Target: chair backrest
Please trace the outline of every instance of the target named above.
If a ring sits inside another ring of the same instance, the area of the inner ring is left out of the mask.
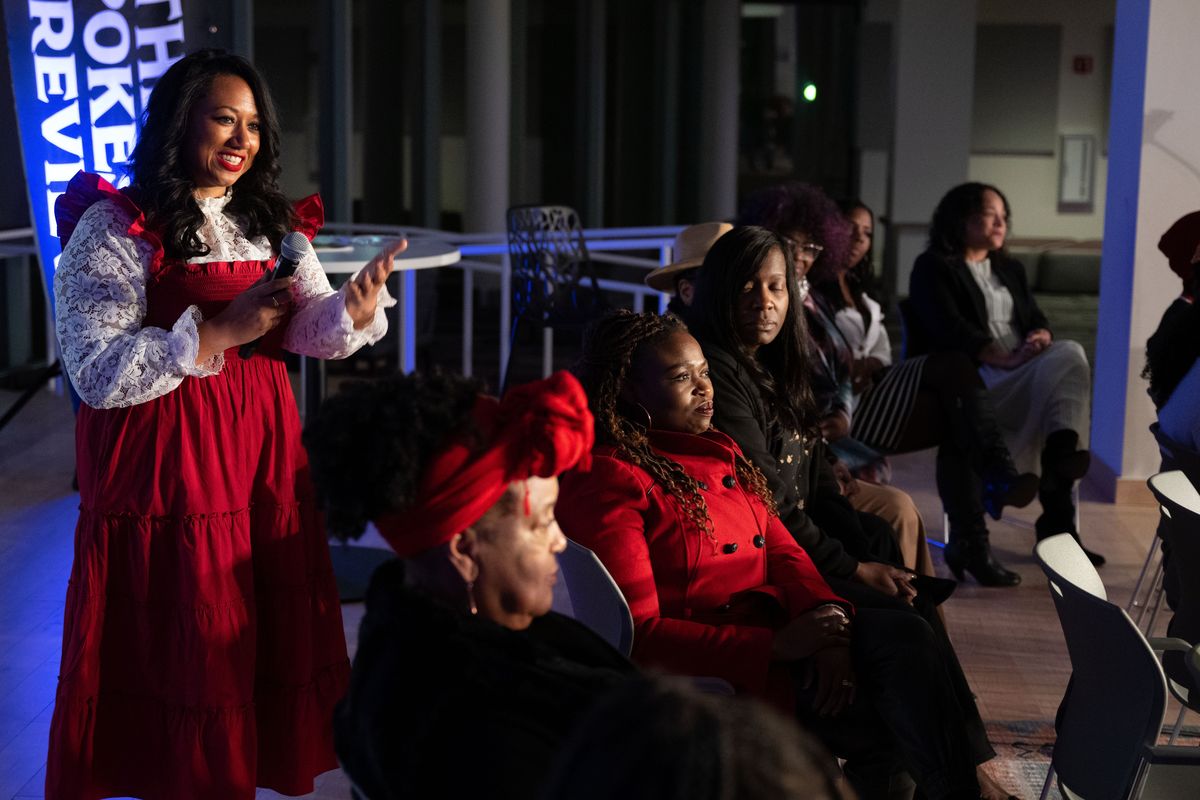
[[[544,321],[555,310],[574,307],[581,277],[590,277],[594,293],[598,296],[599,291],[588,253],[579,216],[572,207],[553,205],[528,205],[512,207],[507,212],[507,234],[512,279],[514,316],[541,317]]]
[[[1034,548],[1036,557],[1048,580],[1072,664],[1071,680],[1059,714],[1053,761],[1062,788],[1088,800],[1123,800],[1133,786],[1147,748],[1154,745],[1162,725],[1166,701],[1166,684],[1160,665],[1151,648],[1125,612],[1105,599],[1103,586],[1077,542],[1067,533],[1045,539]]]
[[[559,613],[572,617],[590,628],[626,656],[631,654],[634,626],[626,600],[608,571],[591,550],[569,539],[567,547],[558,557],[560,569],[559,582],[555,587],[553,609]]]
[[[1159,503],[1164,523],[1161,528],[1172,562],[1169,568],[1180,578],[1177,582],[1178,594],[1175,612],[1168,628],[1169,635],[1183,639],[1191,644],[1200,643],[1200,583],[1195,576],[1200,575],[1200,493],[1186,474],[1179,469],[1153,475],[1147,483]],[[1194,706],[1198,702],[1191,699],[1192,694],[1200,691],[1200,684],[1194,684],[1176,656],[1164,655],[1171,679],[1181,686],[1176,688]]]
[[[1194,484],[1200,484],[1200,453],[1177,442],[1162,431],[1159,422],[1151,424],[1150,429],[1155,438],[1160,450],[1162,461],[1161,469],[1165,472],[1175,470],[1182,470]]]

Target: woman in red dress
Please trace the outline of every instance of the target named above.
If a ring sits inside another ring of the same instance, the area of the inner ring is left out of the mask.
[[[147,104],[146,123],[132,158],[132,185],[120,193],[98,176],[79,173],[55,208],[64,250],[55,278],[58,338],[69,375],[84,401],[76,428],[81,505],[65,613],[62,659],[48,754],[46,797],[76,800],[124,794],[144,798],[252,798],[258,785],[293,795],[311,792],[315,775],[335,767],[330,720],[348,680],[348,661],[323,522],[316,509],[283,349],[323,358],[343,357],[386,333],[384,281],[402,244],[384,251],[339,292],[333,292],[310,248],[291,279],[266,280],[276,247],[292,228],[311,238],[324,221],[318,197],[291,207],[278,188],[278,124],[266,86],[250,64],[237,56],[204,50],[181,59],[160,78]],[[238,346],[266,335],[252,358],[237,357]]]

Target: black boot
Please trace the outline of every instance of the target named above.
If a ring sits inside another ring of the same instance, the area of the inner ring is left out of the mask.
[[[1047,436],[1041,456],[1043,477],[1049,473],[1063,481],[1072,483],[1083,478],[1086,474],[1090,465],[1090,451],[1078,449],[1078,434],[1073,430],[1062,429],[1051,433]]]
[[[1090,454],[1085,450],[1077,450],[1078,436],[1074,431],[1062,430],[1048,435],[1042,454],[1042,474],[1038,492],[1043,511],[1036,521],[1035,530],[1038,541],[1060,533],[1070,533],[1078,542],[1092,564],[1098,567],[1106,563],[1105,557],[1083,546],[1075,524],[1075,508],[1072,490],[1075,482],[1085,474],[1090,461]]]
[[[957,525],[952,517],[950,524],[950,540],[944,550],[944,558],[947,566],[957,579],[961,581],[964,571],[970,573],[983,587],[1011,587],[1020,584],[1022,576],[1007,569],[995,558],[990,549],[989,536],[987,529],[981,518],[975,524]]]
[[[995,520],[1000,520],[1004,506],[1023,507],[1032,502],[1038,491],[1038,477],[1032,473],[1018,473],[1004,439],[990,398],[986,390],[982,387],[968,390],[958,398],[963,434],[967,440],[975,468],[983,483],[982,499],[985,511]]]

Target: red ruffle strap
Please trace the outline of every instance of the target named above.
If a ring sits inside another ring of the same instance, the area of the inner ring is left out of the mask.
[[[319,232],[323,226],[325,220],[323,202],[319,194],[312,194],[295,202],[293,207],[297,217],[296,230],[302,233],[311,241]]]
[[[86,210],[100,200],[111,199],[124,209],[132,219],[126,231],[128,235],[145,240],[155,248],[150,268],[151,275],[156,274],[161,266],[164,252],[161,240],[158,235],[146,228],[144,212],[123,192],[118,190],[104,178],[96,174],[80,171],[70,180],[66,191],[55,201],[55,214],[61,246],[65,250],[70,238]]]

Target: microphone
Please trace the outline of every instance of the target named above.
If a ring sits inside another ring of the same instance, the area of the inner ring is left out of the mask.
[[[289,277],[293,275],[301,259],[311,248],[309,241],[303,234],[297,231],[290,232],[282,239],[279,249],[280,253],[273,270],[270,280]],[[263,337],[261,336],[252,341],[243,344],[238,351],[239,358],[248,359],[252,356]]]

